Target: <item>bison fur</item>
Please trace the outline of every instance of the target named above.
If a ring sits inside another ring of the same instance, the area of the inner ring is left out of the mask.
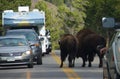
[[[85,67],[86,63],[87,60],[89,62],[88,66],[90,67],[93,65],[91,63],[94,59],[95,54],[97,54],[99,58],[99,67],[102,67],[102,59],[103,57],[100,53],[100,49],[104,48],[106,46],[106,42],[105,38],[99,35],[94,32],[93,32],[88,29],[84,29],[84,30],[81,31],[83,32],[78,32],[77,35],[76,35],[79,42],[78,43],[78,52],[76,57],[79,58],[77,57],[81,57],[83,61],[82,67]]]
[[[62,36],[59,41],[60,49],[61,53],[60,54],[61,58],[61,62],[60,67],[63,67],[63,63],[66,59],[67,55],[68,57],[69,67],[74,67],[75,59],[77,51],[77,41],[75,37],[76,36],[74,36],[71,34],[66,34]]]

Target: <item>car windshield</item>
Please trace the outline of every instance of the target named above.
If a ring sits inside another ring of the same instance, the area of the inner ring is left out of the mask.
[[[21,38],[2,38],[4,39],[0,39],[0,47],[11,46],[24,46],[28,44],[26,40]]]
[[[6,34],[9,35],[25,35],[25,37],[26,37],[28,41],[36,41],[37,39],[36,35],[32,32],[10,32]]]

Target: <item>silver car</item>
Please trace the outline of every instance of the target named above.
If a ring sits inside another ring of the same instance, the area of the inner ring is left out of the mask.
[[[6,66],[11,65],[27,65],[29,69],[30,68],[33,68],[33,55],[30,45],[27,40],[25,36],[1,36],[0,39],[0,66],[4,66],[8,65]]]
[[[13,30],[8,30],[6,33],[6,35],[19,35],[17,36],[22,35],[24,35],[26,37],[30,44],[34,44],[34,46],[31,46],[33,53],[34,57],[33,55],[33,59],[36,63],[37,62],[38,65],[41,65],[42,63],[42,48],[41,43],[39,39],[37,34],[34,29],[15,29]]]
[[[103,61],[103,79],[120,79],[120,30],[117,30],[117,32],[113,37],[110,43],[108,50],[105,54]]]

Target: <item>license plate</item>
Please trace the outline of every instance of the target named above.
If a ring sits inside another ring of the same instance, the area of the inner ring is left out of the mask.
[[[15,59],[13,58],[7,58],[7,61],[15,61]]]

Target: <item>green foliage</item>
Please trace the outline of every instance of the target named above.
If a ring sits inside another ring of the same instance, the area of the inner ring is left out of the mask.
[[[70,4],[69,2],[69,7],[67,7],[68,5],[63,5],[59,6],[58,13],[59,11],[59,16],[63,21],[64,26],[63,30],[65,30],[65,33],[69,33],[74,34],[84,27],[84,19],[86,16],[84,11],[86,9],[83,7],[87,6],[85,4],[81,7],[78,8],[78,6],[79,5],[75,4],[79,2],[79,0],[75,1],[72,1]],[[83,11],[79,9],[84,9]],[[66,3],[68,3],[67,1]]]
[[[86,10],[86,8],[84,7],[88,6],[88,3],[90,3],[86,0],[76,0],[72,1],[73,8],[74,7],[80,11],[81,12],[87,11]]]
[[[1,30],[3,30],[2,27],[2,21],[1,23],[2,19],[2,12],[5,10],[12,10],[17,11],[19,5],[20,6],[30,6],[31,4],[31,0],[0,0],[0,20],[1,18],[0,23],[0,32],[4,32]],[[3,33],[0,33],[1,34]]]
[[[85,21],[86,27],[89,28],[90,28],[96,31],[97,32],[103,34],[101,35],[106,35],[105,31],[106,32],[104,29],[103,29],[101,24],[103,23],[101,23],[102,17],[115,17],[115,18],[119,16],[116,16],[117,12],[119,12],[120,10],[119,11],[116,9],[116,5],[117,7],[119,3],[120,5],[120,1],[118,0],[88,0],[89,2],[89,7],[88,5],[86,13],[87,17]]]
[[[64,2],[64,0],[44,0],[47,1],[57,6],[62,5]]]
[[[84,12],[85,11],[85,8],[82,8],[87,5],[86,4],[85,2],[82,6],[83,7],[78,8],[77,5],[75,5],[78,1],[79,3],[79,0],[75,1],[74,0],[72,4],[72,0],[46,0],[44,1],[40,1],[36,6],[36,8],[41,9],[39,10],[44,10],[46,14],[46,28],[50,30],[51,31],[51,35],[52,39],[53,48],[58,48],[58,41],[61,35],[63,35],[63,33],[69,33],[74,34],[84,27],[84,19],[86,16]],[[58,9],[57,7],[45,2],[45,1],[49,1],[50,2],[58,6]],[[84,9],[83,11],[80,11],[81,8]],[[63,4],[64,3],[66,4]]]
[[[0,11],[12,9],[13,10],[17,10],[18,8],[18,6],[30,6],[31,5],[31,1],[29,0],[0,0],[0,8],[1,6]],[[3,6],[4,6],[4,7],[3,8]]]
[[[51,4],[47,3],[44,1],[39,1],[36,6],[36,9],[37,7],[40,11],[41,10],[45,11],[46,23],[46,25],[45,25],[47,29],[49,29],[51,33],[51,38],[53,49],[58,48],[59,48],[58,43],[58,41],[61,33],[62,35],[63,31],[64,30],[60,30],[62,26],[62,22],[61,19],[58,18],[57,13],[57,7]]]

